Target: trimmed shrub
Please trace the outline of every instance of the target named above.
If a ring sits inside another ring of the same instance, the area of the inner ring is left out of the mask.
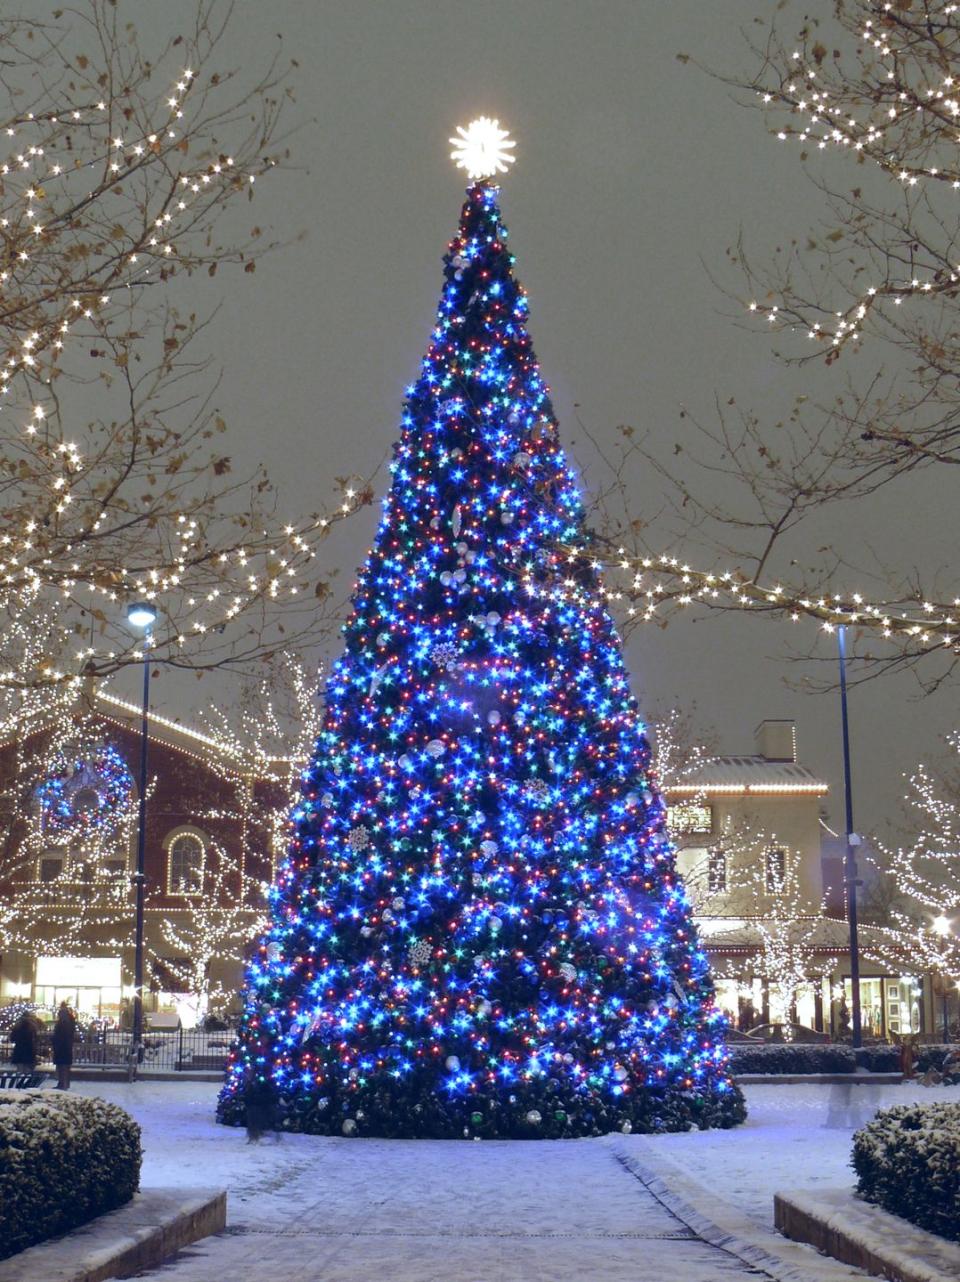
[[[878,1044],[861,1048],[855,1052],[858,1066],[874,1072],[898,1072],[901,1068],[901,1048],[897,1045]],[[941,1044],[924,1044],[915,1046],[913,1058],[914,1071],[921,1074],[932,1068],[940,1071],[949,1052],[957,1050],[956,1046]]]
[[[783,1043],[755,1046],[733,1043],[727,1047],[730,1054],[730,1070],[734,1075],[747,1074],[765,1074],[772,1075],[853,1073],[857,1067],[853,1050],[843,1045]]]
[[[38,1093],[0,1090],[0,1258],[5,1258],[39,1242],[68,1231],[129,1201],[139,1187],[141,1154],[140,1128],[124,1110],[103,1100],[51,1092]]]
[[[956,1045],[938,1044],[917,1046],[915,1054],[915,1070],[922,1074],[930,1069],[942,1070],[944,1062],[948,1054],[957,1050]]]
[[[953,1240],[960,1240],[960,1103],[903,1105],[880,1111],[872,1121],[854,1135],[852,1162],[858,1177],[858,1191],[867,1199],[923,1228]]]
[[[899,1072],[901,1068],[901,1050],[899,1046],[887,1044],[877,1044],[863,1047],[855,1051],[857,1066],[871,1072]]]

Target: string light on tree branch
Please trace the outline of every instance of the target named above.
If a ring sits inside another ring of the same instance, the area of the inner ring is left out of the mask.
[[[784,584],[766,585],[755,582],[738,569],[700,569],[673,555],[650,556],[629,554],[621,547],[615,557],[597,556],[595,550],[570,548],[567,556],[568,564],[587,558],[593,566],[602,567],[611,577],[631,575],[629,582],[619,589],[605,589],[606,596],[616,604],[624,604],[628,618],[649,621],[663,616],[667,610],[700,604],[715,609],[779,614],[797,622],[804,618],[819,622],[822,631],[833,632],[839,625],[850,625],[865,634],[908,648],[954,650],[960,643],[960,597],[947,604],[940,602],[872,602],[859,592],[846,595],[810,595]]]

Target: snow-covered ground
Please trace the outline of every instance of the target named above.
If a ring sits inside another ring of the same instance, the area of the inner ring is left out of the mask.
[[[733,1130],[623,1138],[624,1145],[649,1144],[680,1165],[693,1177],[764,1225],[772,1224],[772,1193],[776,1188],[854,1185],[849,1162],[852,1133],[882,1107],[900,1103],[960,1097],[960,1089],[947,1087],[924,1088],[916,1084],[865,1086],[845,1084],[756,1086],[746,1088],[749,1113],[747,1124]],[[79,1082],[73,1086],[77,1093],[103,1096],[126,1108],[144,1128],[144,1185],[220,1185],[230,1188],[234,1210],[257,1220],[271,1217],[271,1172],[285,1172],[316,1159],[321,1150],[341,1151],[346,1143],[361,1147],[378,1141],[326,1141],[302,1135],[285,1135],[279,1140],[247,1146],[244,1132],[212,1123],[217,1086],[207,1082],[142,1080],[138,1084]]]
[[[581,1282],[585,1277],[601,1282],[715,1282],[761,1276],[730,1253],[702,1241],[617,1160],[617,1150],[633,1151],[641,1165],[664,1157],[753,1222],[768,1243],[775,1189],[853,1185],[849,1163],[851,1132],[890,1103],[943,1098],[947,1088],[925,1090],[918,1086],[762,1086],[747,1088],[750,1122],[734,1131],[576,1141],[468,1143],[329,1139],[294,1134],[248,1146],[245,1132],[213,1124],[214,1083],[145,1081],[135,1084],[77,1082],[76,1092],[106,1097],[132,1112],[144,1130],[143,1186],[228,1188],[228,1231],[188,1249],[153,1276],[166,1282],[243,1282],[269,1275],[347,1282],[388,1275],[392,1282]],[[835,1282],[852,1272],[799,1246],[802,1267],[795,1275]]]
[[[872,1118],[878,1109],[896,1104],[960,1098],[960,1087],[923,1087],[916,1083],[865,1085],[846,1083],[839,1085],[762,1085],[745,1088],[749,1114],[745,1125],[730,1131],[698,1132],[645,1138],[655,1152],[667,1156],[720,1198],[735,1205],[751,1219],[769,1228],[773,1222],[773,1194],[776,1190],[855,1186],[855,1177],[850,1164],[852,1133]]]

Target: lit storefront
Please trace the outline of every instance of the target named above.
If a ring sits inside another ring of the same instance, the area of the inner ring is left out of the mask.
[[[922,979],[913,976],[861,975],[860,984],[862,1033],[866,1037],[885,1039],[896,1036],[926,1032],[924,1014],[924,997]],[[852,1009],[852,984],[849,978],[844,978],[842,986],[836,985],[837,996],[842,998],[848,1011]]]
[[[55,1007],[65,1000],[83,1018],[119,1021],[122,996],[121,957],[62,957],[40,956],[36,961],[34,988],[34,1000],[45,1006]]]

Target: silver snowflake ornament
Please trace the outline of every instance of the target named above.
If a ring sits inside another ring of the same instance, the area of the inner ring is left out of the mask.
[[[421,939],[412,942],[409,946],[407,954],[409,963],[412,967],[421,968],[427,964],[432,957],[433,951],[432,945],[428,941]]]
[[[524,790],[527,800],[533,804],[539,806],[546,805],[550,798],[550,786],[542,779],[535,778],[528,781],[525,785]]]
[[[346,839],[346,846],[352,851],[357,853],[363,850],[369,846],[371,842],[371,834],[369,829],[364,824],[353,827],[349,832]]]
[[[449,672],[456,668],[459,656],[458,648],[453,642],[445,641],[436,644],[431,648],[430,657],[433,663]]]

